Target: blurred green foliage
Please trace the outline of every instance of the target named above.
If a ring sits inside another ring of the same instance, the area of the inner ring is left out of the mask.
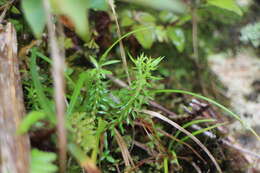
[[[256,49],[260,44],[260,22],[256,22],[258,23],[249,24],[245,26],[241,29],[241,35],[240,40],[245,43],[251,43]]]
[[[44,152],[37,149],[32,149],[31,154],[31,164],[30,173],[53,173],[57,172],[58,168],[54,163],[57,157],[55,153],[49,152]]]

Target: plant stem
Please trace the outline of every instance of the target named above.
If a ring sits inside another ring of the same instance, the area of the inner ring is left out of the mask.
[[[64,81],[64,59],[60,54],[60,52],[56,37],[54,25],[52,22],[52,16],[50,10],[50,6],[49,1],[45,0],[43,1],[46,14],[48,31],[49,42],[49,46],[51,51],[51,56],[53,60],[52,68],[52,72],[54,83],[54,93],[56,109],[57,123],[58,140],[59,158],[60,173],[64,173],[66,170],[66,153],[67,147],[65,123],[65,117],[64,119],[65,111],[65,104],[64,100],[65,96]]]
[[[131,81],[129,73],[126,59],[126,55],[124,50],[124,46],[122,40],[120,40],[119,43],[120,48],[120,52],[123,63],[123,67],[127,76],[128,85],[132,84],[131,83]],[[114,1],[112,0],[110,0],[108,1],[113,13],[113,16],[114,14],[117,30],[117,34],[120,39],[122,37],[121,34],[120,28],[116,14],[115,9]]]

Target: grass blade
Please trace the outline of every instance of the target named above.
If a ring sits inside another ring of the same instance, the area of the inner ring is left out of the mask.
[[[71,115],[71,114],[73,111],[77,101],[77,99],[80,93],[80,89],[81,90],[84,83],[88,78],[89,77],[89,73],[85,72],[81,73],[77,82],[75,86],[75,88],[71,97],[71,99],[67,109],[67,116]]]
[[[40,78],[39,74],[37,70],[36,59],[36,50],[34,49],[31,50],[32,54],[30,60],[30,70],[33,82],[36,91],[37,97],[38,95],[38,100],[42,109],[44,110],[49,117],[52,122],[55,122],[55,120],[54,116],[52,116],[54,113],[53,107],[51,105],[50,101],[46,96],[44,93],[43,87],[39,79],[41,79]]]
[[[38,56],[45,61],[50,64],[52,64],[52,60],[48,57],[44,55],[38,51],[36,49],[36,55]],[[75,87],[75,83],[73,81],[68,75],[69,74],[64,73],[64,74],[66,78],[73,86],[74,87]]]
[[[193,124],[197,124],[207,122],[212,122],[216,120],[212,119],[202,119],[200,120],[194,120],[187,123],[182,126],[184,128],[186,128],[193,125]],[[177,138],[181,132],[182,131],[178,131],[174,137]]]
[[[123,39],[137,32],[143,31],[144,30],[151,29],[153,28],[151,25],[150,27],[146,27],[137,29],[127,33],[118,39],[105,51],[101,57],[100,61],[103,62],[107,56],[110,51],[111,51],[113,47]]]
[[[194,135],[195,136],[205,132],[206,131],[208,131],[223,125],[228,124],[226,123],[220,123],[213,125],[206,128],[200,129],[192,133],[192,135]],[[182,138],[181,141],[183,141],[183,142],[189,139],[189,136],[186,136]]]

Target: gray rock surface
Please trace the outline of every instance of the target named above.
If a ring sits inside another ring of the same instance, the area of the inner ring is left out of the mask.
[[[243,50],[235,57],[230,57],[226,54],[220,54],[211,56],[209,60],[211,68],[216,74],[227,89],[226,96],[230,98],[232,110],[239,115],[244,122],[249,125],[260,135],[260,58],[255,55],[247,50]],[[243,147],[256,153],[260,154],[260,142],[250,133],[237,121],[228,126],[232,136],[234,136],[238,143],[240,143]],[[260,160],[254,162],[256,166],[260,169]]]

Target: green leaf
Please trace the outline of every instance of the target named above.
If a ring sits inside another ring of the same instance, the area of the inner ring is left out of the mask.
[[[96,59],[92,56],[89,57],[91,62],[95,67],[95,68],[99,68],[100,66]]]
[[[98,151],[99,149],[98,150],[99,146],[99,142],[100,136],[103,132],[107,126],[108,123],[100,118],[98,118],[98,126],[97,128],[95,138],[96,138],[95,142],[96,140],[96,145],[94,149],[93,150],[91,158],[93,160],[96,162],[97,158]]]
[[[103,121],[100,117],[100,119],[98,119],[98,126],[97,131],[96,132],[98,137],[102,132],[103,134],[103,132],[107,126],[108,123],[104,120]]]
[[[0,4],[1,6],[5,4],[6,2],[7,4],[7,0],[0,0]]]
[[[108,4],[106,0],[90,0],[90,8],[97,10],[107,11],[108,9]]]
[[[138,13],[138,17],[139,15],[138,19],[141,23],[145,23],[149,24],[150,23],[154,23],[156,20],[156,18],[150,14],[146,12],[140,12],[142,13]]]
[[[13,14],[21,14],[20,10],[18,9],[14,6],[12,6],[11,11]]]
[[[177,13],[185,13],[187,9],[187,6],[180,0],[121,0],[119,1],[132,3],[134,4],[141,5],[145,7],[149,7],[153,8],[157,10],[168,10]]]
[[[240,40],[245,43],[251,42],[256,49],[259,45],[260,47],[260,22],[256,22],[258,23],[250,24],[249,24],[242,28],[240,32],[241,32]]]
[[[102,64],[101,67],[113,64],[119,63],[121,61],[119,60],[112,60],[108,61]]]
[[[22,120],[22,121],[18,129],[17,133],[19,134],[23,134],[27,132],[33,124],[34,124],[38,121],[44,118],[45,118],[45,114],[42,112],[34,111],[30,113]]]
[[[192,16],[190,14],[186,14],[186,15],[181,16],[177,22],[176,25],[179,26],[180,26],[186,23],[192,19]]]
[[[55,161],[57,157],[55,153],[48,152],[44,152],[36,149],[32,149],[31,154],[31,162],[30,173],[55,173],[58,169],[58,168],[55,164],[51,163]]]
[[[166,10],[162,11],[159,13],[159,17],[162,22],[167,23],[172,23],[178,20],[178,17],[175,15],[173,15],[175,14],[169,11],[164,11]]]
[[[104,75],[111,75],[114,74],[110,71],[103,69],[101,69],[100,72]]]
[[[156,36],[158,41],[161,42],[165,41],[166,39],[167,41],[167,34],[166,29],[162,26],[156,26],[155,31]]]
[[[105,157],[107,161],[111,163],[115,163],[117,161],[110,155],[109,155]]]
[[[56,8],[53,10],[60,14],[62,14],[68,17],[69,17],[74,24],[75,26],[76,32],[83,40],[88,41],[90,37],[89,32],[88,13],[88,9],[90,8],[90,4],[89,0],[65,0],[61,1],[55,1],[53,6]]]
[[[121,22],[120,20],[120,22],[122,27],[125,27],[133,25],[135,22],[133,19],[133,18],[132,14],[130,10],[125,10],[123,11],[119,14]]]
[[[179,52],[183,52],[183,51],[185,47],[185,36],[183,30],[181,28],[171,27],[171,26],[167,28],[167,34],[171,41],[176,47]]]
[[[160,62],[165,58],[163,57],[159,57],[157,58],[156,58],[151,61],[151,65],[150,66],[152,67],[150,67],[152,71],[154,69],[155,70]]]
[[[143,30],[138,32],[137,32],[134,34],[139,43],[141,44],[143,48],[147,49],[151,48],[155,39],[155,35],[153,30]],[[136,30],[140,29],[145,27],[141,25],[136,25],[132,28],[135,30]]]
[[[93,162],[85,153],[79,146],[73,143],[69,143],[68,145],[68,149],[72,156],[82,165],[85,163],[88,163]]]
[[[43,4],[42,0],[22,0],[22,7],[25,17],[35,36],[38,38],[40,37],[43,31],[45,24],[45,14],[43,6]]]
[[[123,16],[121,19],[121,26],[124,27],[130,26],[136,22],[131,18],[127,16]]]
[[[242,14],[242,12],[238,5],[236,4],[235,0],[209,0],[206,2],[210,5],[216,6],[223,9],[229,10],[236,13],[237,14],[241,16]]]

